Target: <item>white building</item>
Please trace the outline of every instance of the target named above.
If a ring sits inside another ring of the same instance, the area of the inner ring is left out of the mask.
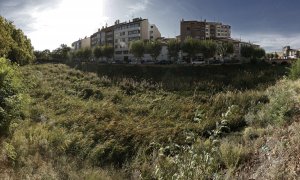
[[[115,56],[115,60],[125,61],[132,60],[134,59],[133,55],[129,53],[129,51],[130,43],[135,40],[148,40],[152,39],[154,40],[160,37],[161,37],[161,35],[158,29],[155,25],[150,25],[148,19],[136,18],[131,21],[122,23],[119,22],[119,20],[115,22],[114,31],[114,40]]]

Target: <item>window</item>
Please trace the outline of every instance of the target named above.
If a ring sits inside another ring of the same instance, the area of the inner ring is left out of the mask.
[[[133,31],[128,31],[128,35],[137,34],[141,33],[140,32],[140,30],[135,30]]]
[[[190,27],[187,27],[187,31],[190,31]]]
[[[130,52],[126,51],[123,51],[123,54],[128,54]]]
[[[128,39],[129,43],[130,41],[139,40],[141,38],[139,37],[129,37]]]
[[[122,54],[122,51],[117,51],[114,53],[118,54]]]
[[[153,28],[153,26],[150,27]]]

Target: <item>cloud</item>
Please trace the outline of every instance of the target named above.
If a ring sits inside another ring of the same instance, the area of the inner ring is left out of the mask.
[[[32,26],[32,24],[36,22],[36,18],[32,16],[32,13],[54,8],[58,5],[60,1],[58,0],[47,0],[49,1],[41,0],[0,0],[0,14],[6,18],[14,22],[18,28],[20,28],[26,32],[31,32],[35,30]]]
[[[138,2],[132,5],[130,5],[128,6],[129,12],[129,16],[135,16],[136,14],[146,10],[148,6],[149,4],[150,6],[150,0],[139,0]]]
[[[261,33],[257,33],[249,34],[246,36],[242,36],[242,40],[245,41],[249,41],[253,43],[258,44],[268,52],[281,51],[283,47],[288,45],[292,47],[291,48],[295,49],[299,49],[300,47],[300,42],[298,41],[300,38],[300,33],[298,34],[288,35],[276,33],[267,33],[263,32]]]

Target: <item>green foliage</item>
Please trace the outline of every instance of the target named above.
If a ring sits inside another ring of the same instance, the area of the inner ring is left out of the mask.
[[[175,179],[182,180],[189,179],[187,180],[198,179],[202,180],[209,179],[218,179],[221,177],[218,175],[219,165],[218,152],[216,146],[211,144],[210,142],[205,142],[201,141],[193,146],[179,146],[181,153],[174,156],[165,156],[163,153],[159,152],[158,162],[155,168],[155,177],[158,179]],[[161,147],[160,151],[164,150]]]
[[[156,40],[152,41],[148,41],[145,45],[145,52],[150,54],[153,59],[156,60],[157,58],[160,54],[162,49],[162,45],[160,41]]]
[[[144,42],[140,40],[136,40],[138,41],[134,41],[130,43],[130,51],[137,59],[141,60],[141,59],[144,55],[144,54],[146,51]]]
[[[51,54],[52,59],[56,61],[64,61],[68,59],[68,55],[71,50],[71,48],[64,44],[60,44],[62,45],[58,48],[52,51]]]
[[[103,56],[109,59],[111,59],[113,57],[114,53],[114,48],[112,46],[106,45],[102,47],[102,52]]]
[[[91,48],[83,48],[85,49],[80,49],[75,52],[75,57],[79,59],[81,61],[90,61],[90,60],[92,56],[92,52]]]
[[[10,123],[13,119],[17,119],[24,115],[22,110],[25,108],[27,102],[26,97],[23,93],[22,95],[23,89],[21,79],[18,68],[16,65],[11,64],[11,62],[3,58],[0,58],[0,135],[7,134],[9,130]]]
[[[32,47],[30,39],[28,39],[20,29],[17,29],[13,23],[0,16],[0,28],[1,26],[0,33],[0,57],[5,57],[18,64],[23,65],[33,62],[35,58],[33,51],[33,47]]]
[[[289,76],[290,79],[295,80],[299,78],[300,76],[300,60],[296,60],[298,61],[295,61],[292,65],[290,69]]]
[[[269,124],[278,124],[283,125],[289,122],[293,115],[297,114],[296,106],[299,102],[297,95],[297,91],[298,93],[300,88],[298,84],[291,82],[286,81],[288,80],[282,80],[277,83],[275,87],[270,87],[267,91],[269,102],[265,105],[259,104],[250,111],[245,117],[247,122],[252,125],[266,126]]]
[[[255,60],[263,58],[265,55],[266,54],[264,49],[260,48],[256,48],[252,46],[251,46],[246,45],[241,47],[241,55],[246,58],[250,58],[255,61]]]
[[[217,50],[217,46],[216,42],[215,42],[211,40],[203,40],[205,41],[201,41],[200,44],[200,52],[203,54],[204,58],[208,58],[206,59],[214,57],[215,53],[216,55]]]
[[[46,50],[40,51],[34,51],[34,55],[35,55],[37,60],[40,61],[46,61],[46,62],[51,60],[51,51],[47,49]]]
[[[183,52],[188,54],[190,58],[190,61],[192,61],[192,60],[196,55],[196,54],[200,52],[200,41],[189,37],[190,38],[188,38],[182,43],[181,48]]]
[[[99,59],[100,58],[103,56],[102,48],[99,46],[97,46],[93,51],[93,53],[94,57]]]
[[[172,39],[168,41],[167,45],[169,57],[175,59],[175,61],[178,57],[178,54],[180,50],[180,44],[178,40]]]
[[[253,55],[254,48],[251,46],[242,46],[241,49],[241,53],[242,57],[249,58],[251,58]]]
[[[223,57],[225,57],[229,55],[234,53],[234,47],[233,43],[221,43],[217,45],[217,50],[218,54],[222,56]]]

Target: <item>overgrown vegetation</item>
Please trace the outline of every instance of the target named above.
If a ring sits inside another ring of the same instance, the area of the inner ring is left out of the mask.
[[[298,150],[286,144],[299,145],[297,135],[299,128],[296,121],[298,115],[299,99],[298,92],[300,92],[299,80],[295,81],[288,80],[282,77],[286,68],[264,65],[250,66],[206,66],[207,70],[190,67],[122,67],[114,66],[106,71],[107,66],[96,67],[98,74],[80,71],[61,64],[28,65],[21,68],[24,83],[27,85],[27,93],[31,97],[30,110],[21,121],[14,121],[10,125],[8,137],[1,141],[0,177],[40,179],[177,179],[215,179],[252,178],[263,177],[267,179],[296,177],[292,170],[297,164],[290,161],[289,155],[296,157]],[[196,81],[197,86],[187,86],[170,88],[175,80],[179,83]],[[286,158],[279,164],[275,163],[277,159],[271,155],[271,151]],[[270,170],[262,176],[260,167]],[[136,73],[140,78],[133,77],[131,71]],[[151,81],[146,77],[155,74]],[[281,136],[287,137],[286,132],[291,132],[288,139]],[[283,131],[287,127],[294,127],[287,131]],[[270,164],[277,164],[273,169]],[[226,71],[231,73],[222,76]],[[172,76],[176,71],[178,76]],[[266,161],[256,161],[257,158]],[[221,67],[225,69],[220,72]]]
[[[9,127],[12,120],[16,120],[19,119],[24,118],[25,114],[24,115],[25,111],[24,109],[26,105],[27,101],[26,97],[23,93],[23,88],[24,88],[22,84],[20,74],[17,65],[13,64],[9,61],[3,58],[0,58],[0,135],[6,135],[9,131]]]

